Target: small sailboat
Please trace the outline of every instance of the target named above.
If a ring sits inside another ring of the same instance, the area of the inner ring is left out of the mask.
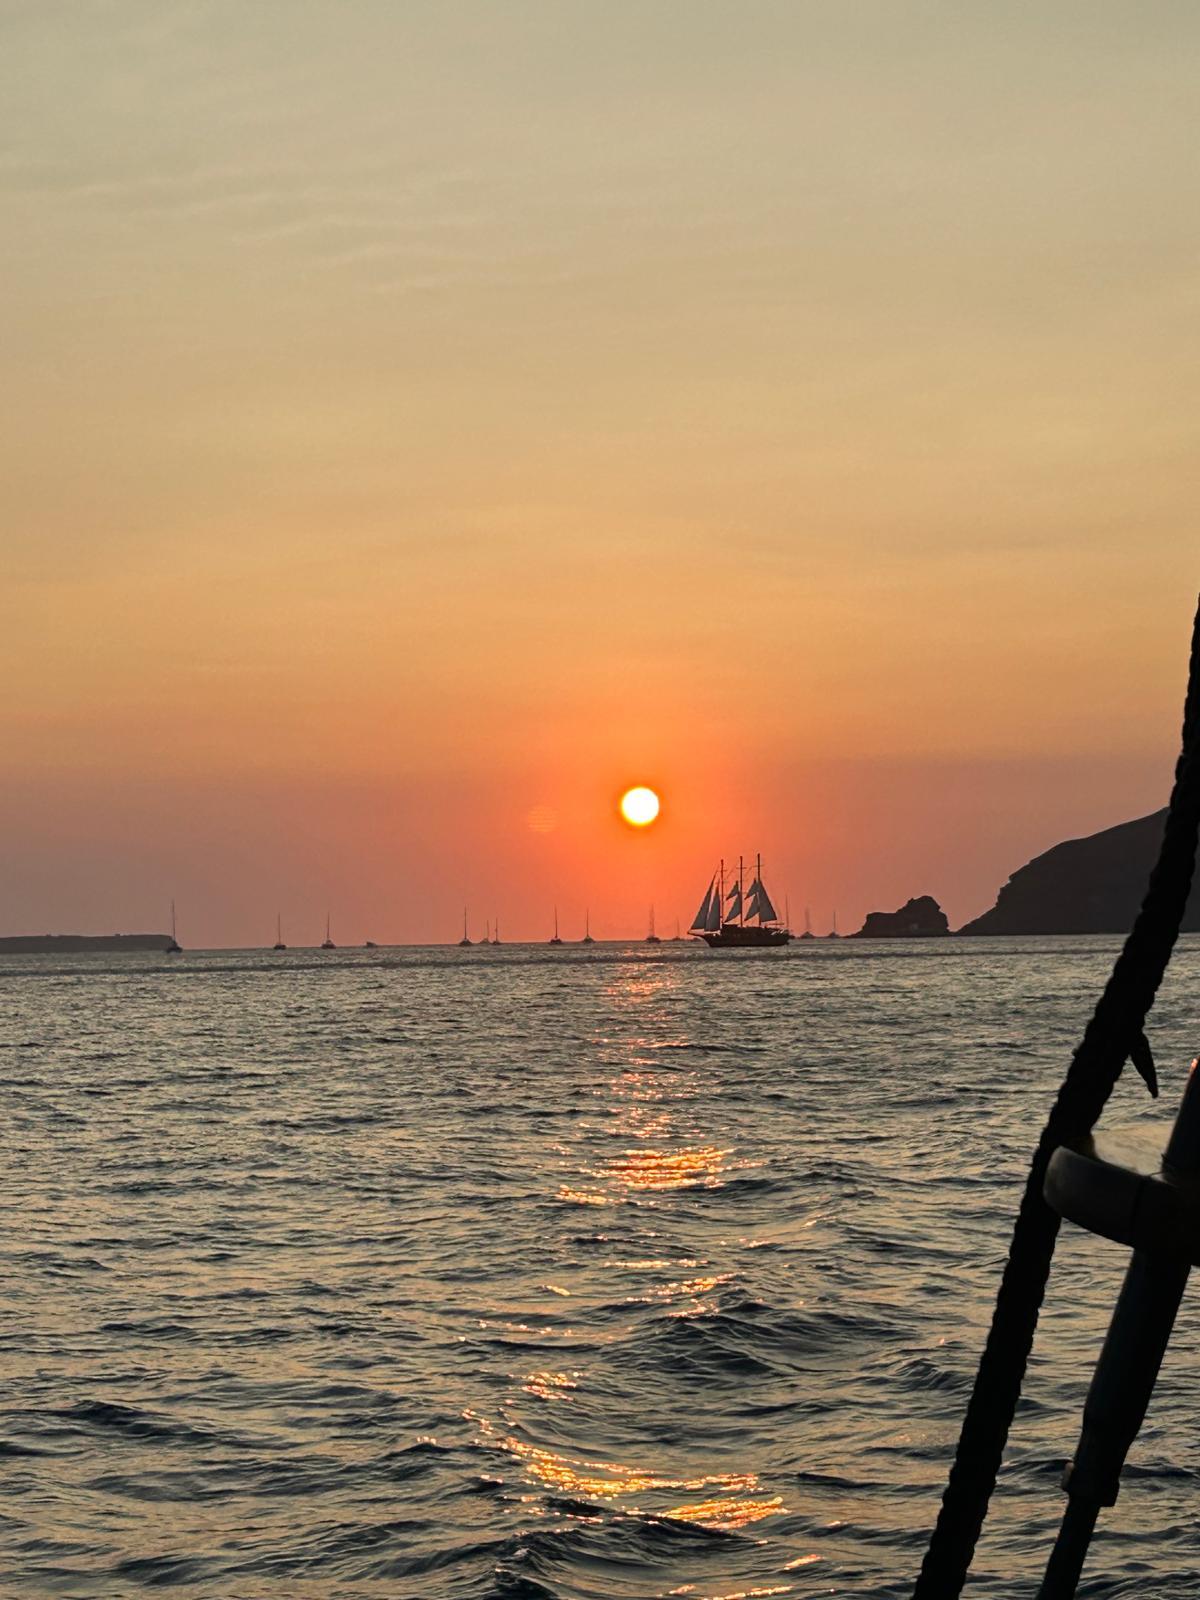
[[[593,938],[590,934],[590,909],[585,909],[585,933],[581,941],[582,945],[591,945],[595,942]]]
[[[748,889],[744,881],[744,860],[739,856],[736,876],[730,874],[730,885],[727,890],[724,860],[720,862],[689,931],[713,948],[759,948],[785,945],[791,937],[789,929],[779,918],[762,880],[761,856],[756,856],[754,876]]]
[[[325,938],[320,947],[322,950],[332,950],[337,948],[332,940],[330,930],[330,916],[327,912]]]
[[[491,942],[493,946],[499,946],[501,942],[499,931],[499,922],[496,918],[493,928],[493,936]]]
[[[682,937],[679,920],[676,916],[675,923],[675,932],[672,938],[672,942],[682,942]]]
[[[799,937],[805,940],[810,940],[815,938],[811,925],[811,916],[809,908],[806,907],[804,914],[804,930]]]
[[[831,930],[826,937],[830,939],[840,939],[841,936],[838,930],[837,919],[837,913],[835,908],[832,915],[832,925]]]
[[[645,942],[649,944],[659,944],[661,941],[655,930],[655,914],[653,904],[649,909],[649,923],[648,932],[646,936]]]
[[[490,947],[492,942],[491,933],[491,924],[490,919],[485,919],[485,936],[483,940],[479,942],[482,947]]]
[[[275,951],[283,951],[288,948],[282,939],[281,922],[281,915],[277,912],[277,935],[276,940],[272,948]]]
[[[554,911],[554,932],[553,937],[547,942],[551,945],[556,946],[562,945],[563,941],[559,935],[557,909],[555,906]]]
[[[182,953],[182,947],[177,940],[175,900],[171,899],[171,936],[170,943],[166,946],[165,953],[174,954]]]
[[[467,906],[463,907],[463,936],[458,942],[459,947],[470,947],[473,942],[470,938],[468,932],[468,915]]]

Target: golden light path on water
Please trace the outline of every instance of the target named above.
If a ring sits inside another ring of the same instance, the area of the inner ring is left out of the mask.
[[[634,969],[623,969],[605,995],[616,1012],[631,1024],[624,1036],[595,1041],[614,1056],[615,1073],[595,1093],[604,1103],[605,1136],[621,1141],[621,1149],[597,1163],[579,1163],[579,1150],[562,1146],[565,1162],[577,1164],[556,1190],[557,1200],[585,1207],[658,1206],[677,1194],[722,1188],[732,1173],[763,1165],[730,1146],[695,1137],[686,1112],[696,1094],[695,1067],[687,1065],[663,1072],[664,1053],[681,1062],[694,1043],[673,1029],[664,1005],[676,980],[669,971]],[[690,1524],[725,1534],[750,1528],[786,1510],[782,1496],[763,1484],[757,1472],[746,1470],[681,1471],[567,1452],[521,1436],[538,1430],[535,1422],[509,1407],[509,1416],[522,1422],[520,1434],[480,1415],[473,1417],[482,1435],[520,1463],[529,1481],[563,1498],[616,1506],[624,1513]],[[631,1310],[656,1305],[667,1318],[692,1318],[714,1309],[712,1295],[735,1277],[732,1272],[705,1271],[703,1260],[652,1256],[610,1256],[600,1264],[619,1272],[640,1271],[654,1276],[626,1301]],[[572,1404],[589,1385],[587,1367],[564,1370],[542,1368],[523,1374],[519,1391],[540,1404]],[[774,1585],[706,1595],[704,1600],[728,1600],[791,1593],[791,1585]],[[572,1292],[558,1283],[542,1283],[543,1290],[562,1299]],[[669,1592],[680,1595],[700,1593],[692,1584]]]
[[[651,1511],[634,1502],[623,1508],[632,1515],[644,1514],[696,1523],[718,1531],[732,1532],[783,1509],[781,1497],[753,1498],[761,1483],[757,1474],[707,1474],[691,1478],[670,1476],[616,1462],[580,1460],[530,1443],[515,1436],[499,1434],[490,1420],[470,1413],[484,1436],[522,1462],[533,1479],[563,1496],[608,1502],[655,1491],[676,1491],[693,1494],[707,1490],[723,1491],[699,1501],[687,1501]]]

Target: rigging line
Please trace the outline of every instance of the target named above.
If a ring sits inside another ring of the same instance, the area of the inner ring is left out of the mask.
[[[913,1600],[956,1600],[962,1590],[986,1515],[1023,1382],[1061,1220],[1043,1198],[1043,1184],[1050,1157],[1061,1142],[1087,1135],[1099,1119],[1127,1058],[1136,1047],[1177,939],[1191,887],[1200,825],[1200,605],[1193,626],[1181,745],[1160,852],[1141,908],[1075,1054],[1034,1153],[994,1311],[937,1521],[913,1593]]]

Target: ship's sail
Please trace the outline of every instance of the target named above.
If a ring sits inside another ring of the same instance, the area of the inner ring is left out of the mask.
[[[702,930],[707,927],[709,915],[715,888],[715,877],[710,883],[700,907],[691,925],[692,930]]]
[[[778,921],[778,915],[764,887],[759,883],[755,913],[761,921]]]
[[[704,932],[716,932],[720,930],[721,924],[721,900],[719,892],[714,892],[711,897]]]
[[[731,921],[739,918],[742,914],[742,898],[740,886],[735,884],[728,898],[728,904],[726,912],[726,920]]]
[[[748,892],[749,901],[746,913],[747,917],[757,918],[761,921],[778,921],[778,915],[763,884],[758,876],[754,877]]]

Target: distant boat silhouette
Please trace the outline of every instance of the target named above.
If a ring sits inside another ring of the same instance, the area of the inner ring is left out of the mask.
[[[330,929],[330,916],[327,912],[326,934],[320,948],[324,950],[332,950],[337,948],[331,938]]]
[[[463,907],[463,937],[458,941],[459,947],[470,947],[473,943],[469,937],[468,932],[468,925],[467,906]]]
[[[649,944],[659,944],[661,941],[655,930],[655,916],[653,904],[649,910],[649,929],[646,937],[645,942]]]
[[[274,951],[283,951],[288,948],[282,939],[281,924],[281,916],[277,912],[277,938],[275,943],[272,947]]]
[[[585,908],[585,933],[581,941],[582,945],[591,945],[595,942],[590,933],[590,910]]]
[[[832,916],[832,927],[830,932],[826,937],[830,939],[840,939],[841,936],[838,930],[837,921],[837,914],[835,909]]]
[[[494,925],[492,941],[493,946],[498,946],[501,942],[499,932],[499,924],[497,918]]]
[[[672,942],[682,942],[682,935],[680,929],[680,925],[678,917],[675,918],[675,933],[672,937]]]
[[[176,928],[176,912],[174,899],[171,899],[171,940],[164,953],[173,954],[182,953],[182,947],[178,942]]]
[[[485,919],[485,936],[483,940],[479,942],[481,946],[490,946],[492,942],[491,935],[491,928],[490,919]]]
[[[804,931],[799,937],[806,940],[810,940],[816,938],[811,927],[811,917],[809,908],[806,907],[804,915]]]
[[[369,949],[378,948],[377,943],[374,941],[369,939],[364,942],[364,948]]]
[[[557,909],[555,906],[554,913],[554,936],[547,942],[551,945],[557,946],[562,944],[563,942],[559,935],[558,924]]]

